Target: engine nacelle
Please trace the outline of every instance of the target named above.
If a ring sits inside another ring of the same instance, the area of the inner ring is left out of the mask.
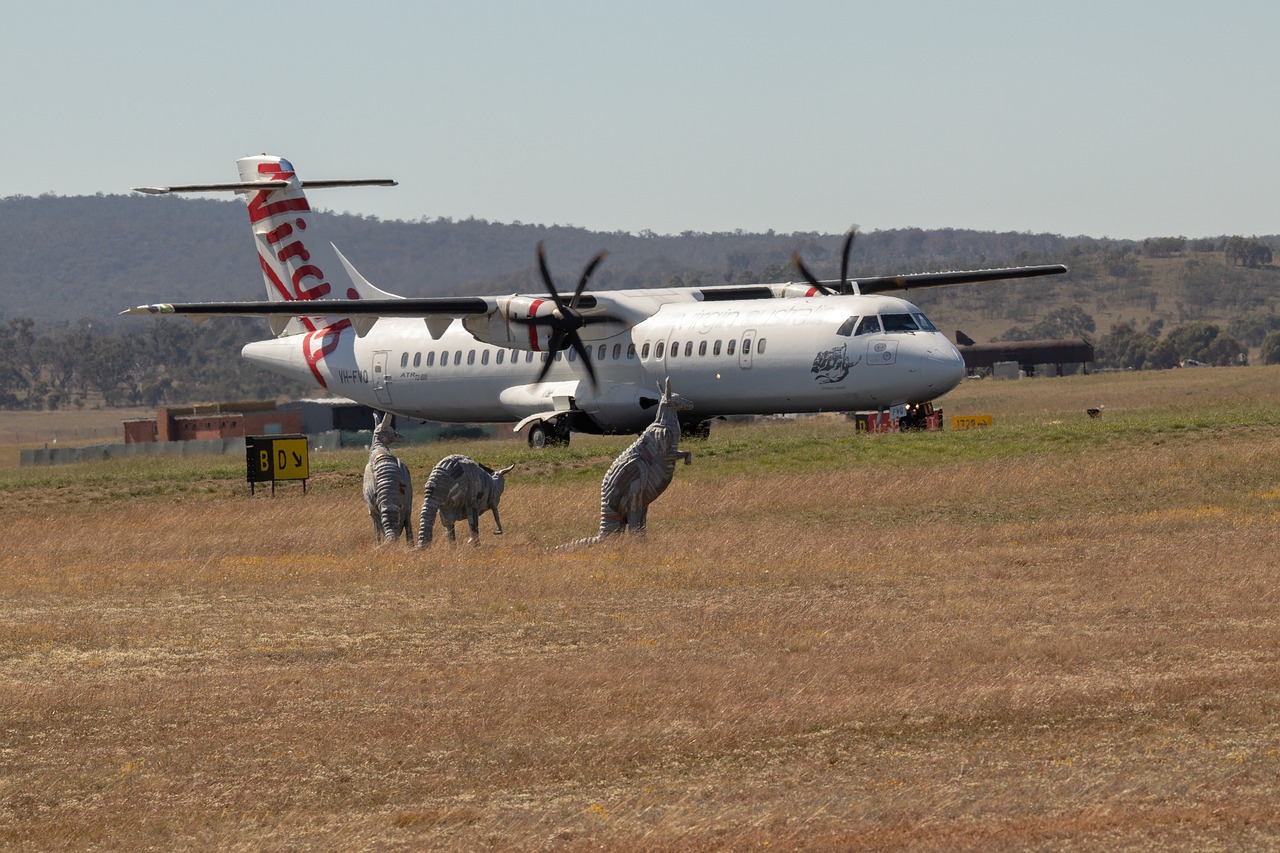
[[[780,291],[774,290],[777,295],[783,298],[803,298],[821,295],[820,291],[811,285],[799,283],[790,283],[783,286]]]
[[[551,316],[555,309],[555,303],[548,298],[524,296],[511,296],[498,299],[496,310],[483,315],[474,315],[463,319],[463,325],[474,337],[483,342],[504,347],[542,352],[546,352],[551,331],[549,326],[525,324],[515,321]]]
[[[552,326],[519,322],[525,320],[551,317],[556,310],[556,303],[548,297],[514,295],[497,299],[497,309],[484,315],[471,315],[462,319],[463,327],[479,341],[501,347],[542,352],[548,352]],[[577,331],[582,341],[600,341],[614,336],[625,330],[626,326],[620,322],[590,323]],[[595,299],[588,294],[579,304],[586,314],[595,304]]]

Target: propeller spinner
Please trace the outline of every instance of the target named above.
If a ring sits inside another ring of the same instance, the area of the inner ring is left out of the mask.
[[[793,252],[792,260],[806,281],[824,295],[845,294],[850,294],[854,292],[852,283],[848,278],[848,272],[850,256],[857,232],[856,224],[848,231],[842,249],[840,273],[840,282],[837,289],[822,283],[810,272],[801,259],[798,252]]]
[[[584,315],[577,308],[591,276],[608,254],[605,250],[594,256],[586,266],[570,299],[566,303],[557,290],[547,264],[543,242],[537,244],[538,265],[543,282],[555,306],[554,310],[548,315],[514,319],[516,323],[551,327],[547,350],[553,355],[542,366],[536,381],[540,384],[550,371],[556,352],[572,348],[581,359],[593,388],[599,387],[590,356],[577,331],[586,325],[622,321],[607,315]]]

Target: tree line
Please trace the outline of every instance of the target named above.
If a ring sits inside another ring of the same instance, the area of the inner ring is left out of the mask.
[[[154,301],[260,300],[264,290],[240,202],[126,197],[61,198],[0,198],[0,224],[7,238],[0,245],[0,407],[48,409],[100,404],[149,406],[314,393],[313,387],[281,379],[239,359],[242,343],[270,335],[263,320],[221,319],[197,325],[171,318],[117,318],[120,308]],[[1139,241],[1052,235],[907,228],[861,234],[854,249],[854,276],[1064,262],[1071,268],[1067,276],[906,293],[928,313],[962,324],[973,318],[1003,323],[1003,340],[1088,336],[1102,366],[1154,369],[1190,360],[1227,364],[1253,349],[1266,362],[1280,357],[1280,321],[1274,311],[1277,268],[1271,262],[1280,237],[1157,237]],[[539,292],[532,247],[544,239],[556,278],[569,288],[587,259],[602,247],[614,253],[591,282],[595,290],[798,280],[790,255],[797,250],[819,277],[837,276],[842,235],[809,233],[598,233],[575,227],[493,223],[476,218],[383,222],[371,217],[322,214],[326,232],[373,282],[409,296]],[[1101,334],[1089,313],[1144,318],[1114,323]]]
[[[260,321],[240,318],[197,324],[156,318],[143,328],[101,331],[86,323],[55,329],[43,328],[30,318],[17,318],[0,325],[0,408],[54,410],[100,404],[110,407],[175,405],[207,401],[305,396],[316,391],[311,385],[281,378],[249,365],[238,356],[243,341],[265,337],[268,331]],[[1227,329],[1208,322],[1189,322],[1165,332],[1159,319],[1141,327],[1132,320],[1117,323],[1095,340],[1095,319],[1077,306],[1054,309],[1032,326],[1011,328],[1001,340],[1085,338],[1095,341],[1095,366],[1122,369],[1166,369],[1190,362],[1222,366],[1244,364],[1250,346],[1258,347],[1263,363],[1280,363],[1280,314],[1262,312],[1232,323]]]
[[[140,328],[101,329],[86,321],[51,329],[29,318],[14,318],[0,325],[0,408],[54,410],[101,404],[109,407],[166,405],[236,399],[270,399],[281,395],[298,396],[315,391],[310,386],[280,378],[252,366],[238,356],[244,341],[269,336],[264,323],[240,318],[201,324],[154,319]]]

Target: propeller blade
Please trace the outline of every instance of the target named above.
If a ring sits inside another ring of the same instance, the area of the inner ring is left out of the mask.
[[[564,347],[564,336],[562,332],[554,329],[548,343],[547,359],[543,364],[536,379],[535,384],[541,384],[549,373],[554,362],[556,354]]]
[[[857,233],[857,226],[855,225],[848,231],[842,250],[840,274],[840,293],[852,293],[852,288],[848,280],[848,271],[851,252]]]
[[[826,285],[822,284],[809,270],[805,265],[800,257],[798,251],[794,251],[792,257],[793,263],[797,268],[808,283],[825,295],[831,295],[835,292]]]
[[[598,388],[596,373],[590,359],[590,350],[583,344],[577,330],[588,324],[618,322],[628,326],[628,322],[603,315],[585,316],[577,309],[591,277],[609,253],[602,251],[594,256],[584,269],[568,303],[561,298],[555,287],[549,268],[543,243],[539,242],[537,246],[537,256],[540,275],[557,309],[550,316],[525,318],[514,318],[514,322],[525,325],[537,325],[549,327],[551,331],[548,342],[549,357],[538,374],[537,383],[541,383],[549,373],[556,353],[569,348],[582,359],[584,368],[594,388]],[[597,302],[592,298],[590,305],[595,308]]]
[[[607,251],[602,250],[601,252],[597,253],[584,269],[579,282],[570,301],[570,307],[576,309],[580,298],[591,276],[599,265],[608,255]]]
[[[573,349],[578,355],[581,360],[590,380],[592,388],[598,390],[598,383],[593,366],[591,362],[590,353],[584,346],[579,336],[575,333],[570,333],[569,339]]]
[[[543,242],[539,241],[536,248],[536,252],[540,271],[544,284],[558,309],[563,309],[565,304],[559,295],[556,289],[547,264],[546,259]]]

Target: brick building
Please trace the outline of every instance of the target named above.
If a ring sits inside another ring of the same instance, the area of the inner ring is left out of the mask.
[[[296,434],[302,432],[302,420],[300,412],[279,410],[274,402],[242,401],[181,407],[158,408],[155,419],[137,419],[123,422],[125,444],[231,438],[240,438],[250,435]]]

